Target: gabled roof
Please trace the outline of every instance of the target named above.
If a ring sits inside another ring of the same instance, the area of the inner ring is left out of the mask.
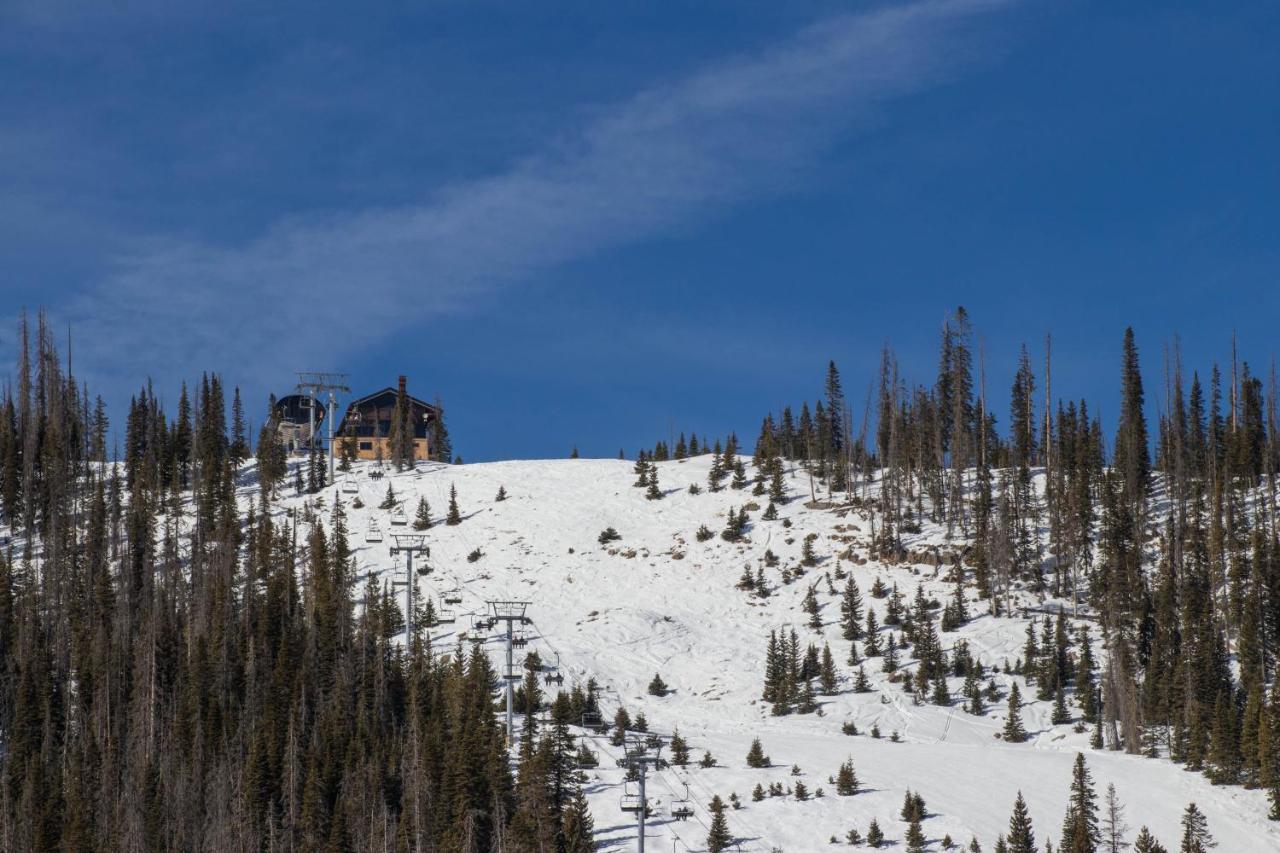
[[[363,404],[371,402],[384,395],[388,395],[394,399],[398,392],[397,388],[390,386],[385,387],[385,388],[352,401],[348,407],[348,411],[354,408],[358,408]],[[406,393],[406,398],[411,405],[415,405],[424,408],[433,412],[437,412],[437,407]]]

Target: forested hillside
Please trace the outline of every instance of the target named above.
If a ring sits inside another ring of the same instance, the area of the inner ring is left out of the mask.
[[[70,371],[42,320],[22,333],[21,358],[0,404],[0,523],[7,538],[0,566],[0,846],[7,850],[246,851],[581,851],[634,844],[636,777],[616,764],[635,748],[661,758],[648,773],[651,843],[693,850],[811,850],[892,842],[906,849],[1110,851],[1205,850],[1210,832],[1232,851],[1280,846],[1280,710],[1280,530],[1276,525],[1276,388],[1241,362],[1185,371],[1173,350],[1157,407],[1147,403],[1136,340],[1125,332],[1117,356],[1123,405],[1115,424],[1101,424],[1090,401],[1055,397],[1049,352],[1035,366],[1025,350],[999,415],[962,308],[945,322],[936,377],[909,381],[886,350],[868,406],[853,410],[834,362],[815,382],[820,398],[764,416],[755,440],[688,435],[615,459],[467,464],[343,461],[332,483],[320,456],[286,457],[269,418],[258,436],[246,436],[246,402],[214,372],[182,390],[171,410],[144,384],[120,425]],[[532,621],[522,626],[516,738],[506,743],[501,686],[505,649],[487,602],[528,599]],[[404,563],[381,540],[394,529],[424,533],[429,546],[404,606]]]

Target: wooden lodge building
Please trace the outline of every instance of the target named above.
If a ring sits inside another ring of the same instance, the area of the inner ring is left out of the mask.
[[[434,421],[438,414],[438,408],[406,393],[406,376],[399,376],[398,388],[388,387],[355,400],[349,405],[342,424],[340,440],[352,447],[354,458],[367,460],[380,459],[389,460],[393,458],[392,438],[394,433],[393,424],[398,399],[402,395],[408,408],[407,422],[412,425],[413,459],[426,460],[431,457],[430,436]]]

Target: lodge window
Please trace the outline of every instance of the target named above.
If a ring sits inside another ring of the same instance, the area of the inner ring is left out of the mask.
[[[373,443],[370,441],[361,441],[359,444],[359,449],[362,451],[369,451],[373,449]]]

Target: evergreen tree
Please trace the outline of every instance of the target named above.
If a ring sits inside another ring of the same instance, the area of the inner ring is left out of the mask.
[[[914,818],[909,822],[907,830],[904,837],[905,848],[908,853],[923,853],[926,849],[927,845],[927,841],[922,831],[920,820],[919,818]]]
[[[450,526],[455,526],[461,524],[462,520],[457,500],[456,485],[451,484],[448,511],[446,518],[446,524]]]
[[[1010,853],[1037,853],[1032,823],[1022,792],[1018,791],[1009,825],[1009,830],[1006,842]]]
[[[648,471],[648,487],[645,495],[647,500],[661,500],[664,496],[659,486],[658,479],[658,470],[656,465],[650,465]]]
[[[417,506],[413,525],[413,529],[417,531],[421,531],[429,529],[432,524],[429,505],[424,496],[420,498]]]
[[[1146,826],[1142,826],[1133,846],[1134,853],[1168,853],[1167,849],[1154,838]]]
[[[594,837],[594,822],[588,808],[586,798],[580,785],[574,785],[564,815],[562,832],[564,853],[591,853],[597,849]]]
[[[1218,845],[1208,830],[1206,818],[1193,801],[1185,809],[1181,822],[1183,832],[1180,848],[1180,853],[1206,853]]]
[[[1063,853],[1096,853],[1102,841],[1098,823],[1096,797],[1092,784],[1091,776],[1082,753],[1077,753],[1073,769],[1068,809],[1064,819],[1060,847]]]
[[[841,796],[848,796],[857,795],[859,788],[859,782],[853,764],[852,758],[848,758],[840,767],[835,778],[836,793]]]
[[[1006,718],[1003,731],[1003,736],[1006,741],[1013,743],[1020,743],[1025,741],[1028,736],[1021,719],[1022,700],[1020,691],[1016,680],[1011,687],[1008,699]]]
[[[709,829],[706,844],[709,853],[720,853],[728,848],[734,841],[729,831],[725,814],[725,806],[719,795],[714,795],[708,809],[712,812],[712,820]]]

